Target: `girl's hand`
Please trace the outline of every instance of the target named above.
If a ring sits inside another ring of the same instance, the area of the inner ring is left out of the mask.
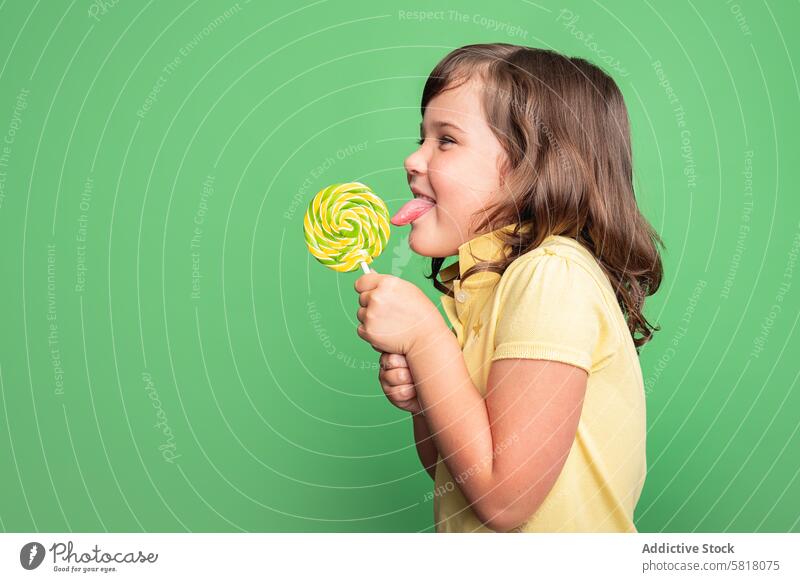
[[[380,364],[379,381],[386,396],[393,405],[400,409],[416,414],[423,410],[417,398],[416,387],[405,357],[400,354],[382,353],[379,360]]]
[[[391,275],[384,275],[372,272],[361,276],[355,281],[355,289],[359,294],[359,302],[361,306],[356,315],[361,324],[357,330],[358,335],[370,344],[377,351],[404,355],[408,353],[418,340],[427,336],[438,326],[447,326],[438,310],[422,291],[411,283]]]

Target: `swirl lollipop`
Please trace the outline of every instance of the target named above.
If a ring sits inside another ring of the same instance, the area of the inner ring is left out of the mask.
[[[333,184],[318,192],[310,204],[304,219],[304,231],[306,243],[311,254],[327,267],[342,272],[349,272],[354,270],[360,265],[364,273],[370,273],[368,263],[381,254],[390,236],[390,223],[388,210],[384,202],[367,185],[357,182]]]

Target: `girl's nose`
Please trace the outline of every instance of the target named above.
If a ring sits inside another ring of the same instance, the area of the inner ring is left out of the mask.
[[[408,175],[424,175],[427,170],[427,160],[423,151],[424,147],[422,145],[404,160],[404,166]]]

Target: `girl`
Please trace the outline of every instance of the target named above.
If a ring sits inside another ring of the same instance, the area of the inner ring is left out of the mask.
[[[644,299],[658,289],[662,275],[658,236],[639,212],[634,195],[628,118],[622,95],[613,80],[590,62],[551,51],[506,44],[467,45],[448,54],[433,70],[423,90],[420,147],[404,161],[413,198],[391,220],[396,225],[411,224],[409,246],[419,254],[432,257],[432,279],[453,329],[449,328],[436,306],[415,285],[393,276],[371,273],[357,279],[359,336],[381,353],[379,379],[390,401],[411,413],[420,461],[434,479],[433,502],[437,532],[636,532],[632,517],[645,479],[645,401],[638,351],[656,331],[643,316]],[[440,271],[445,256],[458,255],[458,261]]]

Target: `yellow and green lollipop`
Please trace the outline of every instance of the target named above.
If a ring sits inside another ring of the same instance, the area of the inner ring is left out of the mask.
[[[386,245],[390,235],[390,222],[388,210],[384,202],[367,185],[357,182],[333,184],[318,192],[310,204],[304,219],[304,231],[306,243],[311,254],[327,267],[342,272],[354,271],[360,266],[365,273],[370,273],[368,264],[382,252]]]

